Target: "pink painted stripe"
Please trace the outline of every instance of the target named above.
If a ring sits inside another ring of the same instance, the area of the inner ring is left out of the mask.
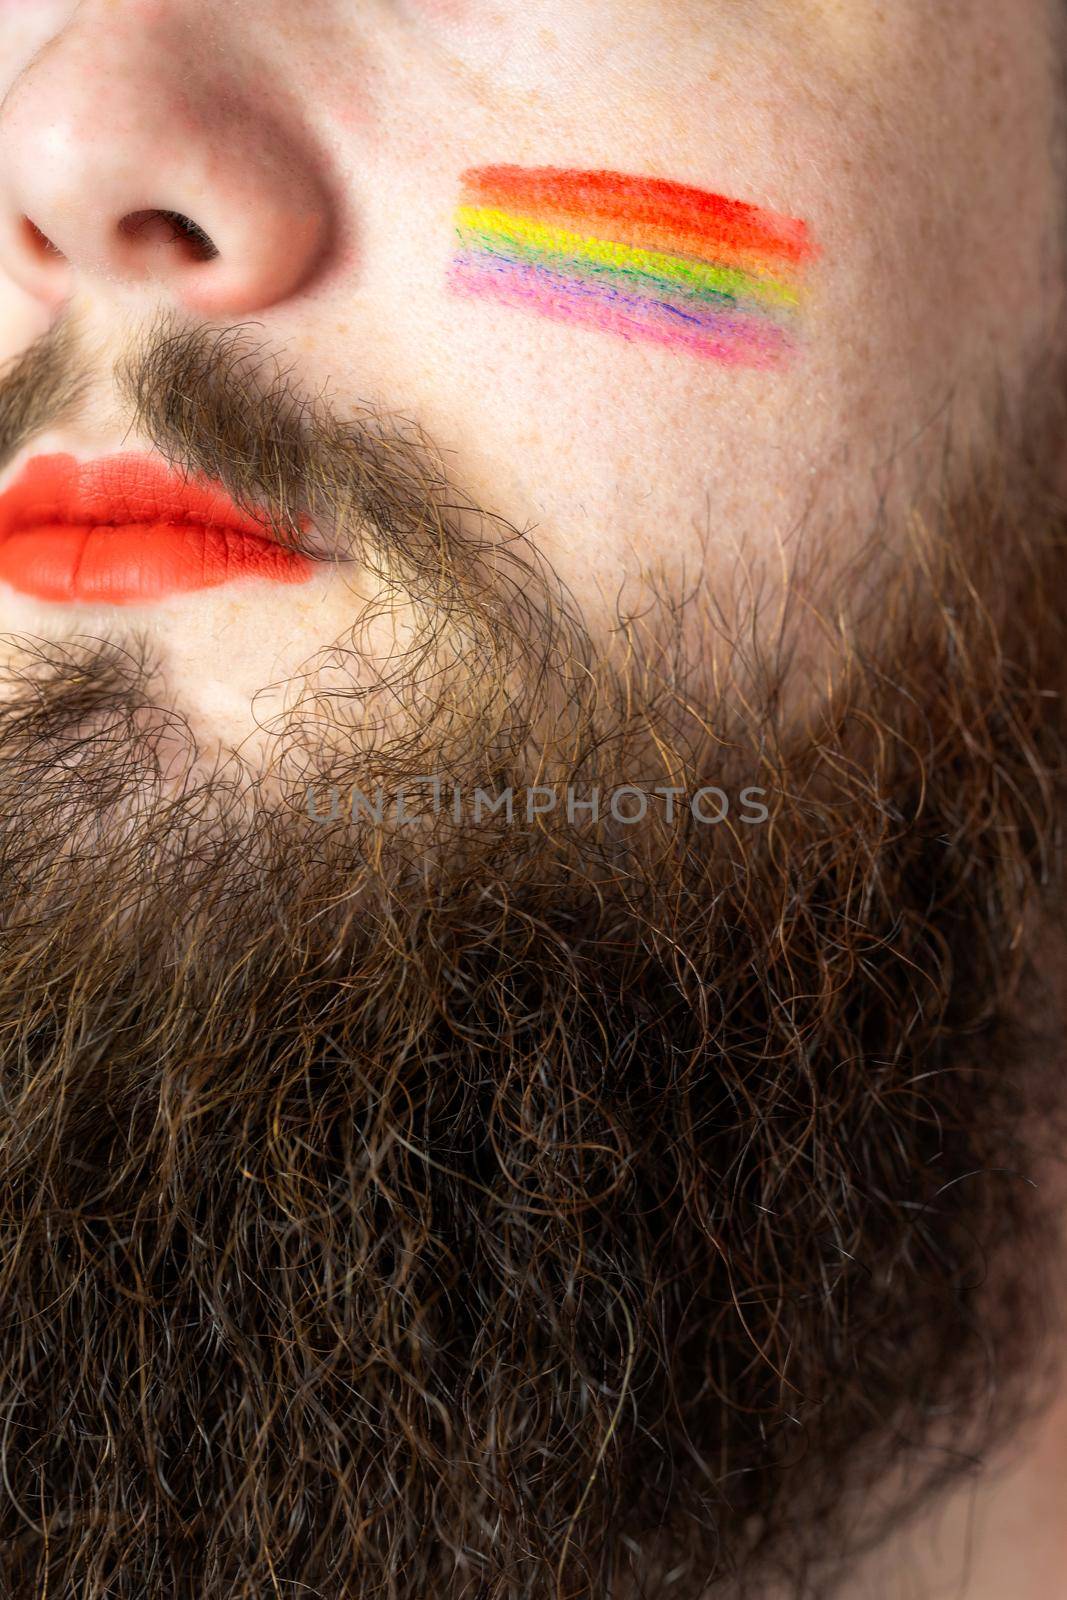
[[[680,348],[726,364],[765,367],[779,364],[793,349],[793,341],[782,327],[759,315],[747,316],[732,310],[720,312],[704,309],[698,317],[686,318],[658,299],[625,293],[540,267],[517,262],[485,261],[474,255],[460,255],[452,262],[448,285],[456,292],[531,311],[557,321],[587,327],[670,348]]]

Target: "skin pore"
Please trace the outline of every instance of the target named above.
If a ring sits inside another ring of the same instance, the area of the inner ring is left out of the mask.
[[[0,587],[2,1251],[0,1574],[18,1594],[555,1599],[1049,1594],[1063,1566],[1042,1492],[1063,1462],[1058,1346],[1061,957],[1057,844],[1062,776],[1062,18],[1045,0],[853,4],[848,0],[404,0],[43,2],[0,7],[0,492],[29,455],[150,449],[274,510],[286,538],[305,509],[334,555],[303,585],[236,584],[130,608],[54,606]],[[449,290],[465,173],[494,164],[660,178],[803,221],[817,245],[788,362],[743,368]],[[681,813],[638,828],[558,807],[533,826],[457,826],[428,811],[409,832],[310,819],[305,785],[387,787],[431,772],[463,786],[761,785],[772,796],[767,827],[703,828]],[[218,250],[210,261],[150,213],[188,216]]]

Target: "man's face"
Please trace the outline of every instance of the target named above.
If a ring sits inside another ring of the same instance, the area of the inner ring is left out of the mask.
[[[917,1497],[1014,1418],[1040,1331],[1017,1311],[1048,1216],[1002,1173],[1027,1171],[1027,1120],[1056,1106],[1017,1015],[1059,815],[1062,513],[1062,16],[1042,0],[900,0],[885,9],[843,0],[530,0],[285,5],[132,0],[0,8],[0,893],[0,1297],[10,1312],[0,1337],[0,1571],[16,1593],[237,1598],[270,1593],[511,1600],[669,1592],[695,1600],[714,1577],[810,1576]],[[174,519],[146,509],[60,526],[52,491],[24,491],[41,455],[88,462],[136,451],[263,515],[268,557],[239,538],[174,558]],[[392,807],[400,789],[420,794],[411,826]]]
[[[441,454],[451,481],[522,536],[573,597],[599,646],[621,610],[641,612],[658,578],[676,595],[699,582],[733,633],[761,596],[773,632],[784,579],[814,543],[826,565],[812,605],[840,599],[840,575],[870,580],[868,539],[881,517],[927,503],[939,484],[946,432],[964,452],[987,430],[998,384],[1014,399],[1049,334],[1061,245],[1051,7],[1037,0],[1006,9],[986,0],[947,7],[911,0],[886,8],[824,0],[509,6],[484,0],[300,7],[285,5],[72,5],[3,6],[4,127],[3,352],[21,352],[70,291],[83,334],[74,371],[95,386],[54,428],[54,400],[26,435],[7,425],[0,464],[6,486],[31,455],[68,450],[84,460],[151,442],[111,372],[120,355],[145,358],[153,313],[166,306],[193,330],[243,328],[244,346],[290,400],[323,397],[336,418],[367,404],[418,424]],[[795,350],[779,366],[748,366],[455,290],[450,277],[465,171],[499,164],[668,180],[805,223],[814,251],[789,328]],[[149,606],[60,608],[4,591],[0,620],[13,631],[54,636],[87,629],[122,641],[145,629],[158,649],[165,692],[182,703],[203,737],[235,746],[279,707],[280,685],[315,663],[379,592],[366,571],[322,567],[302,585],[226,586]],[[165,439],[180,463],[212,450],[215,413],[197,414],[194,382],[186,440]],[[205,230],[220,256],[207,262],[144,212],[176,211]],[[254,407],[228,448],[242,463],[269,423]],[[19,221],[26,216],[64,255],[61,262]],[[282,488],[292,496],[298,466],[281,464]]]

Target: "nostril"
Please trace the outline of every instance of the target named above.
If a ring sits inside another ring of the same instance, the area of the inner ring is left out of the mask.
[[[23,216],[20,220],[20,226],[23,234],[32,252],[37,255],[62,255],[57,246],[34,224],[30,218]]]
[[[217,258],[220,253],[203,229],[184,214],[164,209],[152,209],[129,213],[118,225],[123,234],[144,239],[154,238],[163,242],[181,244],[195,260],[205,261]]]

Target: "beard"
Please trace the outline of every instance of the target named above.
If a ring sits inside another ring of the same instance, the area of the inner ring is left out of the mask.
[[[599,647],[525,546],[478,538],[433,474],[369,437],[338,446],[375,539],[357,554],[409,616],[407,651],[356,693],[357,628],[296,685],[267,777],[231,759],[206,764],[145,647],[22,641],[0,713],[0,1071],[0,1577],[6,1595],[234,1600],[268,1595],[511,1600],[748,1592],[778,1582],[825,1596],[853,1556],[1013,1431],[1032,1402],[1045,1347],[1041,1276],[1057,1237],[1035,1143],[1063,1118],[1036,1012],[1035,926],[1055,885],[1061,743],[1063,513],[1044,487],[1060,385],[1050,381],[1011,444],[955,471],[939,517],[868,545],[858,566],[878,598],[823,619],[820,690],[797,694],[802,627],[783,622],[774,651],[722,645],[721,617],[662,593]],[[151,371],[153,396],[189,395],[175,343]],[[334,799],[406,794],[411,825]],[[635,827],[606,798],[624,786],[658,798]],[[212,469],[234,493],[243,456],[218,433]],[[470,811],[476,790],[517,796],[514,814]],[[536,783],[558,800],[529,816],[522,797]],[[790,593],[827,592],[813,565]],[[744,788],[759,790],[765,819],[737,805]]]

